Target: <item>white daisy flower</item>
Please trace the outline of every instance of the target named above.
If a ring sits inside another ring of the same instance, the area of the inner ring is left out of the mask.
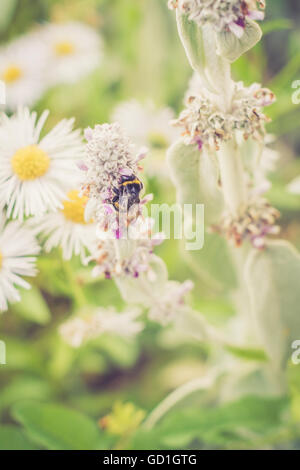
[[[78,190],[71,190],[67,195],[67,199],[63,201],[63,209],[56,212],[49,213],[41,218],[36,218],[32,220],[32,224],[35,228],[35,233],[41,233],[43,238],[47,238],[44,245],[45,252],[49,252],[55,247],[62,247],[63,258],[67,260],[71,259],[73,255],[80,256],[83,263],[85,264],[87,255],[95,250],[97,241],[96,232],[96,225],[91,221],[86,223],[84,214],[87,197],[80,195]]]
[[[72,187],[78,176],[78,170],[75,163],[76,159],[82,157],[83,146],[79,130],[73,130],[74,119],[63,120],[59,123],[44,137],[40,138],[40,134],[48,115],[48,111],[43,112],[38,121],[36,112],[31,112],[26,108],[20,108],[16,114],[10,118],[3,114],[0,120],[0,200],[3,208],[7,204],[7,217],[17,218],[21,220],[30,215],[40,216],[48,210],[54,211],[58,208],[63,208],[62,201],[65,197],[66,192]]]
[[[30,34],[26,36],[21,37],[10,43],[0,48],[0,79],[5,83],[6,99],[6,105],[8,109],[15,110],[18,106],[23,105],[31,106],[41,97],[45,90],[46,86],[45,79],[45,66],[46,64],[44,50],[36,39],[34,34]]]
[[[60,333],[66,342],[75,348],[79,347],[85,342],[96,338],[102,334],[107,333],[114,334],[126,338],[131,338],[137,335],[144,327],[143,322],[137,321],[137,317],[142,313],[139,309],[131,307],[131,308],[119,314],[112,306],[108,308],[100,308],[90,314],[72,319],[63,324],[60,328]]]
[[[99,65],[101,60],[102,51],[100,35],[94,29],[84,23],[76,22],[70,22],[59,24],[49,24],[41,28],[39,34],[39,38],[44,45],[48,66],[49,73],[47,79],[49,84],[54,85],[61,83],[72,83],[87,75]]]
[[[118,105],[113,114],[113,121],[118,122],[135,144],[141,147],[143,146],[157,148],[168,148],[179,136],[178,131],[171,126],[170,121],[174,119],[174,112],[169,108],[156,108],[152,102],[150,101],[144,104],[141,103],[136,100],[132,100]]]
[[[22,226],[19,222],[15,221],[6,223],[5,215],[1,214],[0,219],[0,311],[8,310],[8,302],[15,302],[20,301],[20,295],[16,287],[21,287],[26,289],[30,289],[30,284],[24,280],[21,276],[35,276],[36,272],[35,263],[36,259],[35,255],[39,253],[40,249],[33,234],[29,229]]]

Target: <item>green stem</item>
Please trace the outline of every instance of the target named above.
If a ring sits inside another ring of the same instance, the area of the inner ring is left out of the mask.
[[[71,288],[75,304],[77,308],[81,308],[85,306],[86,306],[87,302],[85,295],[82,288],[78,282],[76,278],[76,276],[73,270],[69,261],[65,261],[63,260],[62,262],[65,276],[67,281],[69,284]]]
[[[232,215],[236,216],[238,214],[241,207],[246,204],[247,198],[247,194],[245,176],[241,156],[238,152],[238,146],[234,139],[222,144],[218,152],[218,156],[220,168],[221,180],[225,202]]]
[[[187,396],[197,391],[206,390],[212,387],[218,374],[215,370],[209,377],[203,377],[195,379],[181,386],[174,391],[165,398],[150,414],[146,421],[144,422],[143,427],[148,430],[152,429],[175,405]]]

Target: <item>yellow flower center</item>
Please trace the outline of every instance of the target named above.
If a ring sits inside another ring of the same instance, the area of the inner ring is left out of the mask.
[[[9,65],[11,66],[8,66],[2,75],[3,80],[7,83],[11,83],[17,81],[22,75],[22,71],[18,66],[14,65]]]
[[[63,56],[70,55],[74,53],[75,48],[73,43],[69,41],[62,41],[55,44],[55,51],[58,56]]]
[[[73,190],[68,193],[69,200],[65,200],[63,203],[63,207],[62,212],[66,219],[78,224],[83,224],[83,225],[87,224],[84,217],[85,207],[88,200],[87,196],[79,196],[79,190]],[[92,221],[88,222],[91,223]]]
[[[36,145],[29,145],[18,150],[14,155],[11,162],[13,171],[22,181],[33,180],[42,176],[48,171],[50,164],[50,159],[48,155],[40,148]]]

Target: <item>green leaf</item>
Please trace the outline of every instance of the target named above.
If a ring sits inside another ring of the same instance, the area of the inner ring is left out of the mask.
[[[177,201],[181,204],[204,204],[205,208],[205,220],[208,225],[219,220],[221,214],[223,210],[224,205],[222,193],[218,185],[219,173],[214,153],[209,152],[204,149],[200,151],[196,145],[186,145],[181,139],[170,147],[167,154],[168,164],[171,171],[171,176],[177,191]]]
[[[133,278],[129,276],[116,277],[115,282],[125,302],[133,304],[139,304],[147,306],[151,306],[153,299],[153,292],[157,295],[164,292],[165,286],[168,280],[168,273],[167,268],[163,260],[153,254],[151,262],[151,266],[152,270],[155,275],[153,280],[149,281],[146,274],[142,273],[138,278]]]
[[[198,276],[201,282],[204,282],[213,287],[217,291],[223,291],[225,288],[230,289],[237,287],[237,279],[230,250],[228,244],[225,239],[218,234],[212,233],[206,233],[204,245],[202,249],[197,251],[184,251],[183,254],[190,266]]]
[[[264,35],[268,34],[272,32],[290,29],[293,29],[293,23],[290,19],[284,18],[277,18],[267,21],[263,22],[261,27]]]
[[[106,354],[113,363],[117,364],[118,367],[125,368],[133,367],[137,360],[139,351],[135,342],[126,340],[117,336],[109,335],[104,335],[101,337],[101,341],[95,341],[93,344],[95,348],[97,347]]]
[[[38,281],[41,288],[48,293],[52,295],[63,295],[67,297],[72,297],[72,289],[70,285],[66,280],[66,278],[61,257],[59,250],[57,250],[46,256],[40,256],[37,263],[39,271],[38,277]]]
[[[287,185],[279,181],[274,181],[271,188],[268,192],[267,197],[271,204],[276,207],[280,211],[289,211],[293,212],[298,213],[300,209],[300,195],[290,193],[287,189]]]
[[[256,361],[266,361],[267,357],[264,351],[260,349],[255,349],[238,347],[236,346],[228,345],[224,347],[232,354],[240,358],[245,360]]]
[[[34,402],[22,402],[16,404],[13,408],[13,417],[24,426],[27,431],[29,436],[37,443],[51,450],[94,450],[101,449],[101,436],[100,431],[96,424],[89,418],[74,410],[66,408],[60,405],[52,404],[42,404]]]
[[[260,27],[256,22],[251,20],[247,20],[243,36],[239,38],[233,33],[229,31],[218,33],[217,37],[218,53],[225,58],[231,62],[233,62],[259,42],[262,36],[262,32]]]
[[[46,302],[38,288],[33,285],[30,290],[23,289],[21,295],[22,297],[20,302],[13,305],[12,310],[19,315],[27,320],[43,325],[47,324],[51,318],[51,313]]]
[[[245,275],[251,299],[251,305],[258,333],[263,347],[267,352],[275,370],[280,370],[292,353],[291,345],[293,341],[300,338],[300,317],[299,313],[300,297],[299,281],[300,277],[300,256],[289,243],[282,241],[269,242],[264,251],[252,250],[247,261]]]
[[[24,343],[24,340],[18,339],[11,337],[5,336],[0,339],[5,341],[6,346],[7,358],[6,356],[7,363],[4,368],[10,371],[20,370],[21,371],[28,370],[36,372],[41,373],[45,370],[45,359],[36,345],[31,342]]]
[[[282,94],[282,90],[288,89],[292,91],[292,87],[291,89],[292,82],[298,78],[298,74],[300,69],[300,52],[297,52],[297,54],[294,54],[289,61],[272,80],[268,83],[268,87],[273,90],[277,94]],[[292,104],[292,101],[289,102]]]
[[[23,433],[18,427],[9,425],[4,426],[0,426],[0,450],[36,450],[36,446],[32,443],[30,441]]]
[[[19,376],[14,379],[6,386],[1,389],[0,398],[0,411],[9,408],[10,406],[18,401],[27,399],[34,400],[42,400],[46,399],[49,400],[51,395],[52,390],[50,384],[40,379],[33,376],[27,375]]]
[[[197,26],[195,22],[189,20],[187,15],[183,15],[178,12],[176,12],[178,32],[182,43],[191,66],[204,80],[206,82],[205,78],[203,75],[206,65],[202,29]],[[204,84],[210,88],[209,82]]]
[[[207,319],[211,323],[224,326],[224,321],[227,321],[235,315],[235,309],[232,303],[228,300],[220,297],[216,298],[205,298],[201,297],[201,299],[197,298],[195,304],[195,308],[203,314]]]
[[[205,25],[202,29],[193,21],[189,21],[188,16],[180,13],[177,9],[177,23],[179,35],[185,50],[188,59],[192,67],[200,76],[205,87],[210,91],[219,93],[221,89],[225,93],[229,94],[229,89],[231,85],[230,70],[230,66],[229,62],[217,53],[216,35],[213,29],[210,25]]]
[[[283,413],[287,404],[285,399],[263,398],[255,396],[248,396],[215,408],[189,408],[179,411],[174,411],[168,415],[152,430],[148,432],[144,430],[138,432],[133,438],[132,447],[139,449],[167,449],[174,448],[175,444],[179,448],[184,448],[196,440],[221,448],[230,447],[243,443],[249,446],[262,436],[265,438],[267,434],[277,429],[281,422]]]
[[[0,30],[1,32],[5,30],[8,26],[8,25],[12,18],[17,4],[17,0],[1,0],[1,5],[0,26]]]

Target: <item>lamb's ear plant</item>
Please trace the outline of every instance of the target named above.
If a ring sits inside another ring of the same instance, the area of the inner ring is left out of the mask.
[[[286,242],[278,240],[280,229],[277,223],[280,215],[264,196],[270,186],[265,173],[270,152],[267,146],[271,140],[265,129],[268,121],[263,109],[275,101],[274,93],[256,83],[247,87],[231,78],[231,63],[256,44],[261,39],[261,30],[255,20],[263,18],[264,1],[234,0],[212,2],[208,0],[170,0],[169,7],[175,10],[179,35],[194,73],[185,98],[186,107],[172,124],[182,130],[182,136],[168,149],[167,158],[171,176],[177,190],[177,203],[193,205],[204,204],[206,237],[203,250],[186,251],[186,258],[199,276],[199,283],[203,280],[219,293],[227,295],[235,306],[235,318],[221,331],[210,325],[203,314],[189,306],[185,297],[194,285],[190,280],[182,283],[169,280],[166,263],[154,254],[154,247],[163,240],[160,234],[152,235],[152,220],[144,215],[150,196],[141,196],[140,160],[145,157],[145,150],[137,152],[119,124],[105,124],[86,129],[85,136],[87,141],[84,160],[78,165],[83,172],[82,193],[88,200],[85,210],[86,221],[93,220],[97,225],[97,238],[89,259],[95,262],[94,274],[113,279],[129,309],[122,317],[125,323],[116,325],[116,312],[112,310],[105,331],[116,329],[122,333],[138,332],[143,325],[135,320],[141,311],[147,311],[150,319],[163,325],[172,324],[198,341],[205,341],[215,347],[208,374],[183,385],[159,404],[144,422],[143,427],[149,430],[175,405],[191,393],[211,390],[217,385],[220,399],[250,393],[281,394],[285,392],[285,370],[293,341],[300,338],[298,278],[300,273],[300,258],[295,249]],[[75,319],[62,327],[61,332],[70,343],[77,345],[102,331],[103,311],[88,319]],[[128,194],[122,201],[122,186],[130,181],[140,189],[132,204]],[[217,268],[210,262],[210,255],[219,261]],[[243,357],[249,361],[246,367]]]
[[[269,121],[262,109],[276,101],[273,92],[256,84],[246,88],[242,82],[234,82],[231,73],[231,64],[260,40],[262,35],[260,27],[255,20],[263,20],[265,3],[256,0],[219,2],[188,0],[169,0],[169,8],[175,10],[179,36],[195,75],[186,96],[186,107],[174,124],[182,128],[182,137],[168,149],[167,157],[173,181],[177,189],[178,203],[205,204],[205,220],[208,245],[218,237],[224,237],[226,245],[220,243],[215,254],[220,259],[230,256],[232,261],[228,263],[228,270],[235,269],[235,281],[226,285],[231,287],[231,298],[236,301],[236,324],[240,324],[237,341],[241,348],[257,347],[266,352],[266,359],[261,367],[261,372],[275,393],[281,393],[285,388],[284,372],[292,351],[291,346],[293,341],[300,338],[299,295],[300,256],[288,242],[279,240],[280,227],[276,224],[280,215],[269,203],[264,195],[270,186],[264,171],[264,163],[268,155],[266,125]],[[168,398],[160,410],[159,417],[180,398],[197,388],[196,382]],[[194,267],[198,262],[199,272],[203,269],[203,260],[207,247],[205,242],[203,250],[187,254]],[[155,419],[150,418],[150,427],[159,419],[155,413]],[[199,389],[208,385],[198,381]],[[265,386],[266,394],[271,389]]]

